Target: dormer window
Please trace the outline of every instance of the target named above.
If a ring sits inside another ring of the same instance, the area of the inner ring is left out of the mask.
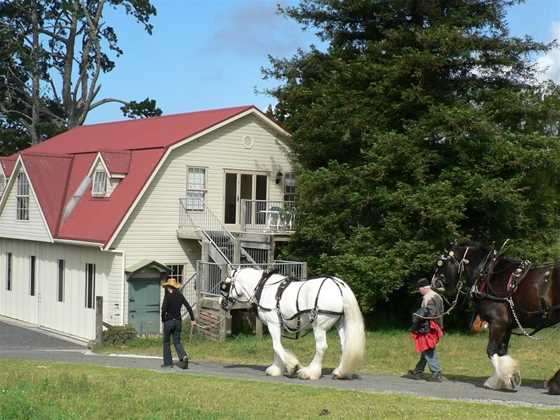
[[[103,170],[96,170],[94,173],[92,195],[96,197],[105,197],[107,192],[107,173]]]
[[[16,216],[17,220],[25,221],[29,220],[29,183],[27,177],[23,171],[18,173],[17,177],[16,204]]]
[[[1,198],[3,194],[5,189],[7,180],[6,179],[5,175],[2,173],[0,173],[0,196]]]

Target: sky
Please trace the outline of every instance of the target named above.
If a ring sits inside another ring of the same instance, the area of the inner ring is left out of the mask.
[[[296,4],[296,0],[151,0],[158,12],[152,20],[154,28],[152,35],[147,34],[141,25],[122,12],[109,10],[106,16],[107,22],[116,28],[123,55],[115,59],[117,65],[113,71],[102,76],[100,98],[110,97],[128,100],[156,99],[164,114],[170,114],[241,105],[254,105],[264,110],[276,100],[262,92],[279,82],[263,79],[261,69],[269,65],[268,57],[285,58],[293,56],[299,47],[308,51],[310,44],[321,45],[312,30],[304,31],[300,25],[276,13],[277,3]],[[512,7],[508,12],[507,19],[511,34],[515,36],[528,35],[539,41],[560,40],[560,0],[528,0],[525,4]],[[543,70],[543,76],[560,82],[560,47],[536,59]],[[86,124],[124,119],[118,104],[107,104],[89,113]]]

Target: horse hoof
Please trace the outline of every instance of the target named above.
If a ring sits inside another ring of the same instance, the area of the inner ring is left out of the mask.
[[[306,380],[318,380],[320,377],[320,373],[318,374],[306,368],[302,368],[298,370],[297,375],[299,379]]]
[[[266,375],[276,377],[276,376],[280,376],[282,375],[282,371],[279,367],[272,365],[274,366],[270,366],[265,370]]]
[[[296,375],[302,367],[298,364],[291,368],[286,368],[286,372],[287,376],[292,377],[296,376]]]

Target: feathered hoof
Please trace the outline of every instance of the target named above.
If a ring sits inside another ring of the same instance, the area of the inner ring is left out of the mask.
[[[280,376],[282,375],[282,371],[279,367],[275,365],[272,365],[268,367],[265,372],[267,376]]]
[[[321,377],[321,372],[311,368],[307,367],[302,367],[304,368],[299,369],[297,373],[298,378],[304,380],[317,380]]]
[[[297,364],[299,365],[295,365],[292,367],[286,367],[286,375],[290,377],[292,377],[296,376],[297,372],[301,369],[301,365]]]

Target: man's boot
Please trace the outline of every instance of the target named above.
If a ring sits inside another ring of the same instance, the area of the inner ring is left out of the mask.
[[[436,372],[438,373],[433,373],[428,379],[428,381],[433,382],[443,382],[443,378],[444,379],[441,373],[442,372]]]
[[[423,378],[423,372],[415,370],[409,370],[406,375],[403,376],[407,378],[409,379],[418,380],[424,379]]]

